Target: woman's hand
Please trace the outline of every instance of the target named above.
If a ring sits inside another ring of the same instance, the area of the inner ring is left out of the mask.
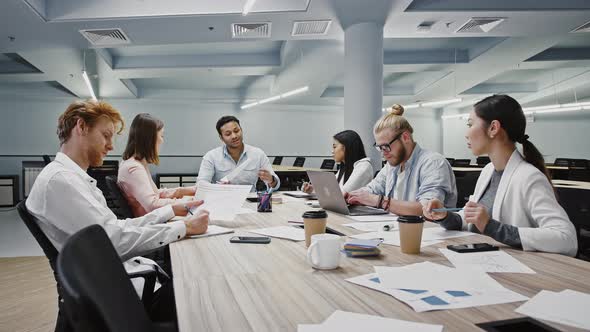
[[[483,234],[486,227],[490,219],[490,217],[486,207],[483,205],[470,201],[464,206],[464,211],[465,221],[468,223],[474,224],[480,232]]]
[[[445,210],[445,212],[433,212],[432,209],[444,208],[444,204],[439,200],[437,199],[433,199],[428,201],[423,204],[423,214],[427,219],[434,220],[441,220],[446,218],[448,214]]]

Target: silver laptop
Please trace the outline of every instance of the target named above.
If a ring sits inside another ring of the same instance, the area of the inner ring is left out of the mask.
[[[346,215],[356,216],[365,215],[373,215],[388,214],[388,212],[383,210],[372,207],[356,205],[348,205],[345,200],[336,178],[332,172],[312,171],[307,171],[308,177],[313,185],[321,207],[326,210],[332,211]]]

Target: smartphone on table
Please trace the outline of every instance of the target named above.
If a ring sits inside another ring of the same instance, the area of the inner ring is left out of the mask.
[[[267,244],[271,242],[271,241],[270,237],[262,236],[235,236],[230,238],[230,242],[233,243],[243,243],[262,244]]]
[[[499,247],[492,245],[488,243],[476,243],[472,244],[452,245],[447,245],[447,249],[460,253],[480,252],[489,251],[495,251],[499,250]]]

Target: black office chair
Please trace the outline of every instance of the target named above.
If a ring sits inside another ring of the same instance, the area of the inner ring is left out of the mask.
[[[333,170],[333,169],[335,165],[335,160],[331,159],[324,159],[320,167],[320,169]]]
[[[273,161],[272,164],[275,165],[281,165],[283,158],[282,156],[275,156]]]
[[[117,181],[117,176],[111,175],[105,177],[106,186],[113,201],[113,205],[109,207],[117,217],[119,219],[133,218],[134,216],[130,207],[126,199],[118,186]]]
[[[470,166],[471,160],[469,159],[455,159],[453,165],[451,166],[460,167],[466,167]]]
[[[590,237],[582,235],[587,234],[590,229],[590,190],[587,190],[571,188],[557,187],[556,192],[557,199],[560,205],[563,207],[574,226],[578,237],[578,257],[586,260],[590,260]]]
[[[51,157],[50,159],[49,155],[43,155],[42,157],[44,161],[44,165],[47,166],[50,162],[51,164]]]
[[[554,166],[558,166],[569,167],[570,164],[569,159],[565,158],[556,158],[553,164]]]
[[[70,237],[65,244],[57,260],[58,277],[63,289],[67,316],[71,325],[78,331],[127,331],[131,332],[148,331],[177,331],[174,323],[153,323],[148,316],[129,279],[118,255],[103,228],[98,225],[91,225],[81,230]]]
[[[453,158],[446,158],[450,165],[453,166],[454,166],[455,159]]]
[[[296,157],[296,158],[293,164],[294,167],[303,167],[306,158],[304,157]]]
[[[456,207],[460,208],[464,207],[469,200],[469,196],[473,194],[476,186],[477,180],[481,172],[463,172],[462,176],[457,176],[459,174],[454,174],[456,175],[455,181],[456,179],[457,195],[457,203]]]
[[[477,165],[482,166],[484,166],[491,162],[490,158],[487,156],[478,156],[476,160]]]
[[[59,280],[56,271],[56,263],[58,255],[58,251],[39,227],[36,220],[29,212],[26,207],[26,199],[17,204],[17,210],[21,219],[22,219],[28,229],[42,249],[49,262],[50,266],[52,269],[56,283],[58,298],[58,315],[56,321],[55,331],[73,331],[72,327],[69,324],[64,314],[63,298]]]

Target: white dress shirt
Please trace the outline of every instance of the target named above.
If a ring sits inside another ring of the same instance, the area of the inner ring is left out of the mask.
[[[120,256],[128,272],[135,272],[147,269],[157,268],[156,263],[148,259],[134,256],[142,255],[184,237],[186,233],[186,227],[183,221],[164,223],[175,216],[171,206],[166,206],[155,210],[142,217],[122,220],[118,220],[114,213],[108,208],[106,201],[100,189],[96,185],[96,180],[91,177],[64,153],[58,153],[54,161],[45,167],[37,178],[26,202],[27,209],[39,221],[39,226],[59,252],[69,237],[84,227],[94,224],[99,224],[104,228],[114,247]],[[143,284],[143,280],[133,280],[137,291],[141,296],[141,288],[137,281]]]

